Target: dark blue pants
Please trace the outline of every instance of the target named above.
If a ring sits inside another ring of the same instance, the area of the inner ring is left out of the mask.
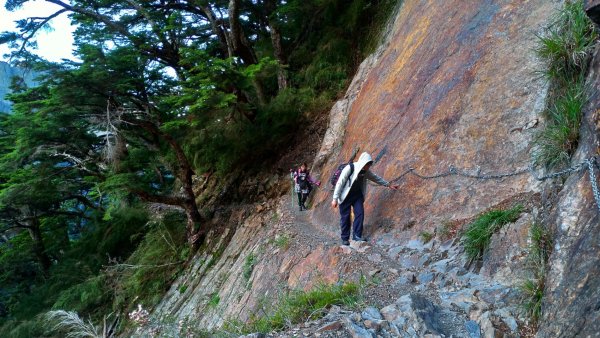
[[[352,226],[353,234],[353,239],[357,237],[362,238],[363,225],[364,219],[364,210],[363,206],[364,202],[364,198],[360,190],[356,193],[352,193],[347,196],[343,202],[339,205],[339,209],[341,218],[340,222],[341,228],[341,239],[345,241],[349,240],[350,234],[351,207],[354,211],[354,221]]]

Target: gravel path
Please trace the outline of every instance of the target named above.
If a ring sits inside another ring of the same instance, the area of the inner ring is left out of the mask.
[[[350,247],[341,247],[337,228],[318,226],[309,221],[309,212],[300,212],[292,206],[289,195],[279,203],[279,233],[291,237],[290,249],[299,252],[309,252],[321,246],[326,250],[332,250],[340,256],[339,266],[352,267],[339,272],[341,281],[358,280],[364,275],[368,281],[361,290],[362,302],[359,309],[344,309],[333,306],[324,318],[300,324],[283,332],[269,334],[268,337],[464,337],[484,337],[502,334],[507,337],[518,337],[523,325],[517,319],[516,297],[514,290],[488,280],[468,269],[458,240],[451,239],[442,243],[434,239],[429,244],[414,240],[402,245],[385,243],[378,239],[365,243],[352,243]]]

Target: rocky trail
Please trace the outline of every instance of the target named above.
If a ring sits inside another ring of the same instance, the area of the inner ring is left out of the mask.
[[[326,252],[335,257],[336,266],[331,266],[339,276],[338,282],[366,280],[361,292],[361,305],[353,309],[347,309],[336,306],[331,307],[321,319],[309,321],[282,332],[270,333],[267,337],[516,337],[529,336],[526,325],[520,321],[519,294],[515,287],[504,285],[489,279],[480,274],[481,262],[469,263],[464,255],[459,238],[451,238],[444,241],[435,238],[426,243],[420,240],[412,240],[402,246],[386,235],[373,237],[366,242],[351,242],[351,246],[340,246],[338,225],[320,225],[311,223],[309,219],[310,211],[299,212],[291,202],[289,195],[281,200],[278,208],[279,218],[276,236],[290,237],[290,250],[309,253],[317,251]],[[266,336],[259,334],[253,334],[246,337]]]

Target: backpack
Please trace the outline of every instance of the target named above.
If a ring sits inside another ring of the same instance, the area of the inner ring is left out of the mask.
[[[351,161],[347,163],[340,164],[335,171],[330,179],[330,182],[334,188],[336,188],[335,187],[344,168],[348,165],[350,166],[350,176],[352,176],[354,169],[354,165],[352,161]],[[348,184],[350,185],[350,180],[348,180]]]
[[[310,189],[310,183],[308,180],[309,172],[308,170],[303,173],[296,171],[296,181],[300,188],[304,190],[305,189]]]

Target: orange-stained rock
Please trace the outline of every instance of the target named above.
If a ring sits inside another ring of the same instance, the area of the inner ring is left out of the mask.
[[[542,67],[534,54],[538,34],[558,4],[547,0],[524,1],[520,0],[504,1],[476,0],[418,1],[405,1],[394,24],[388,45],[377,54],[377,59],[361,81],[354,80],[360,90],[348,109],[345,133],[338,134],[339,147],[320,169],[323,177],[328,177],[339,163],[346,161],[355,145],[381,159],[371,169],[388,180],[397,177],[411,167],[425,175],[447,171],[450,165],[476,173],[504,173],[526,168],[530,161],[531,140],[537,128],[525,128],[540,117],[547,91],[547,82],[534,72]],[[407,174],[400,182],[399,192],[370,185],[366,205],[366,237],[379,235],[378,229],[391,227],[400,239],[413,237],[424,229],[431,230],[445,220],[465,219],[520,193],[540,190],[538,183],[527,174],[508,179],[483,181],[453,176],[426,181]],[[338,224],[337,210],[330,209],[331,192],[322,188],[316,193],[313,219],[319,223]],[[417,224],[404,232],[402,224]],[[332,140],[328,140],[322,149],[331,149]]]
[[[340,260],[340,254],[339,247],[335,247],[325,250],[323,246],[319,246],[303,259],[294,266],[289,273],[288,284],[291,288],[296,288],[301,287],[305,290],[309,290],[318,283],[332,284],[337,282],[339,278],[339,269],[338,264]]]

